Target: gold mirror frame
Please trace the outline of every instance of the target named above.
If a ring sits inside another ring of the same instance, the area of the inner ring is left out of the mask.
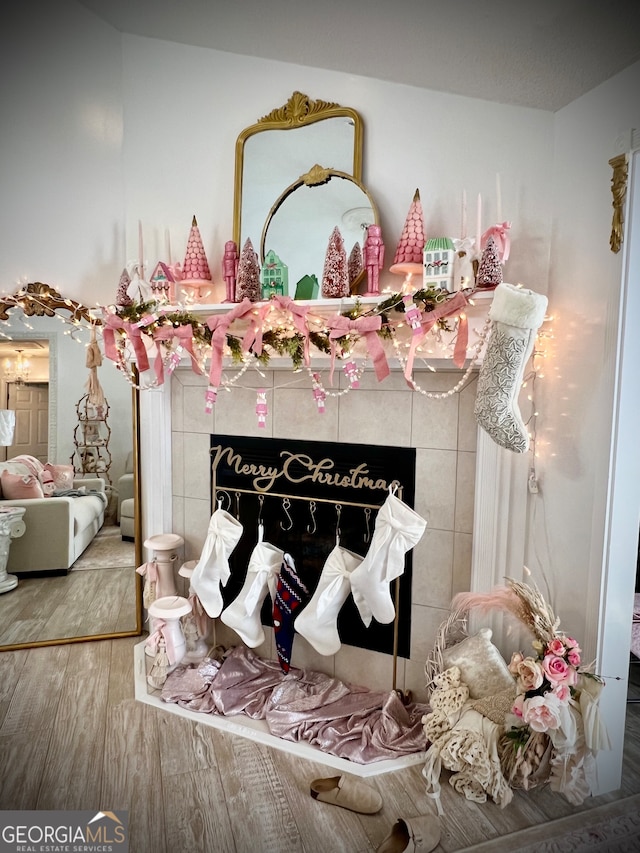
[[[300,178],[285,189],[270,210],[262,232],[260,244],[260,257],[264,259],[268,229],[274,217],[287,199],[297,190],[304,186],[309,187],[315,187],[325,185],[333,179],[344,180],[352,184],[365,195],[370,204],[373,216],[373,224],[379,224],[379,218],[377,208],[373,199],[367,190],[360,181],[351,175],[341,171],[325,168],[316,163],[307,173],[300,176]],[[351,288],[354,292],[367,275],[364,268],[351,284]],[[272,246],[273,250],[277,252],[277,247]],[[329,237],[327,233],[327,244]]]
[[[41,316],[54,317],[60,312],[65,312],[65,319],[75,324],[88,323],[100,326],[102,321],[91,316],[89,308],[69,298],[66,298],[49,285],[41,282],[33,282],[26,285],[14,294],[0,298],[0,320],[8,321],[11,310],[21,310],[28,317]],[[142,578],[136,571],[135,576],[135,607],[136,625],[134,629],[127,631],[0,645],[0,652],[61,645],[100,640],[139,636],[143,633]],[[143,559],[142,525],[141,520],[141,486],[139,474],[140,422],[140,403],[139,392],[134,384],[132,388],[132,429],[134,481],[134,557],[136,566],[141,566]]]
[[[244,184],[244,157],[246,141],[254,135],[270,130],[295,130],[331,118],[348,117],[354,122],[354,143],[352,176],[359,182],[362,177],[363,142],[363,123],[360,115],[353,109],[334,103],[311,99],[301,92],[295,91],[285,105],[275,109],[241,132],[236,140],[235,158],[233,239],[241,250],[242,203]]]

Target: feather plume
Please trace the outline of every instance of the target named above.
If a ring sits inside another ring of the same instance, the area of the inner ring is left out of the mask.
[[[473,609],[479,609],[485,611],[497,610],[515,617],[529,629],[537,639],[546,645],[557,633],[560,622],[537,588],[507,577],[507,585],[495,587],[490,593],[459,593],[453,598],[451,606],[454,611],[466,613]]]

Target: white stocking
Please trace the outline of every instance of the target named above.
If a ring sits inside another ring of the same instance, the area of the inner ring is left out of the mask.
[[[193,570],[191,586],[209,616],[213,618],[219,616],[223,606],[220,585],[225,586],[230,575],[229,558],[243,532],[243,525],[225,510],[217,509],[211,517],[206,538],[200,558]]]
[[[388,624],[395,619],[395,608],[391,597],[389,585],[391,581],[398,577],[404,572],[405,554],[419,542],[426,527],[426,521],[411,508],[395,496],[395,492],[390,489],[388,497],[378,512],[370,547],[362,563],[351,573],[351,587],[353,596],[365,626],[369,625],[373,616],[380,624]]]
[[[311,600],[294,622],[295,630],[307,639],[319,654],[326,656],[336,654],[342,646],[337,628],[337,621],[340,610],[349,594],[351,588],[350,577],[354,569],[362,563],[362,557],[337,545],[336,545],[327,558],[317,587]]]
[[[524,374],[525,367],[533,349],[537,330],[543,321],[547,306],[547,297],[507,283],[501,283],[495,290],[489,314],[492,321],[492,330],[479,374],[476,400],[474,412],[478,423],[498,445],[515,452],[524,453],[529,449],[529,435],[518,406],[518,397]]]
[[[271,595],[272,603],[275,599],[278,576],[284,555],[283,551],[273,545],[262,542],[262,525],[260,525],[258,542],[251,555],[244,584],[239,594],[221,614],[221,621],[235,631],[247,646],[255,648],[263,642],[265,637],[260,617],[260,611],[267,594]]]

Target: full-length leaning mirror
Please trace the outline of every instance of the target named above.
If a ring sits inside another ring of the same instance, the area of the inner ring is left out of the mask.
[[[10,540],[5,572],[12,579],[0,595],[0,651],[142,634],[141,578],[134,569],[142,563],[140,484],[138,472],[138,396],[109,360],[97,365],[92,339],[100,340],[99,322],[87,308],[63,296],[46,284],[33,283],[0,300],[0,414],[14,426],[4,434],[0,448],[0,510],[24,506],[24,535]]]
[[[312,100],[300,92],[294,92],[286,104],[273,110],[254,124],[244,129],[237,137],[235,159],[234,239],[240,250],[249,237],[256,252],[260,251],[261,237],[273,206],[287,188],[296,182],[316,164],[351,176],[357,181],[361,180],[363,148],[363,126],[361,118],[355,110],[338,104]],[[326,253],[328,235],[320,222],[316,229],[310,228],[307,234],[308,248],[315,255]],[[338,190],[338,182],[334,181],[330,192]],[[317,275],[323,271],[313,270]]]

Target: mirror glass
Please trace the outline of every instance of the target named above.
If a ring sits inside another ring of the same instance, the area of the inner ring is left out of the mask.
[[[348,257],[357,242],[363,248],[367,226],[378,222],[375,205],[363,186],[348,174],[331,170],[317,170],[321,176],[321,183],[315,183],[307,175],[287,188],[275,204],[267,219],[261,242],[261,256],[272,250],[288,268],[289,286],[289,296],[295,293],[295,284],[305,275],[315,275],[321,284],[326,252],[332,231],[337,225],[343,238]]]
[[[348,174],[357,180],[361,180],[363,127],[361,118],[355,110],[338,104],[312,100],[300,92],[294,92],[289,101],[241,132],[236,143],[234,216],[234,238],[240,252],[247,238],[251,239],[254,249],[259,252],[264,228],[276,201],[281,195],[317,162],[330,169]],[[309,248],[315,254],[320,246],[324,258],[327,238],[320,224],[317,232],[308,232]]]
[[[143,561],[138,522],[134,517],[120,525],[118,498],[120,488],[135,497],[139,495],[136,440],[137,396],[108,359],[94,371],[107,399],[106,420],[99,424],[100,454],[109,463],[106,471],[83,470],[79,454],[88,442],[77,404],[87,392],[90,371],[86,364],[91,324],[89,310],[61,297],[45,285],[29,285],[12,297],[0,299],[0,409],[12,409],[17,413],[12,445],[0,447],[0,459],[3,463],[21,454],[33,456],[43,464],[75,466],[75,481],[55,484],[56,495],[68,491],[67,501],[79,499],[72,494],[81,491],[83,478],[92,489],[97,475],[105,479],[104,522],[99,530],[86,535],[86,544],[68,570],[46,566],[60,520],[51,514],[53,497],[44,497],[37,515],[30,517],[34,504],[24,516],[24,535],[10,542],[7,572],[18,580],[15,587],[0,594],[0,650],[119,636],[133,636],[141,634],[141,583],[135,569]],[[27,376],[15,373],[19,349],[29,364]],[[19,543],[15,553],[21,558],[17,566],[11,550]],[[39,556],[33,549],[37,538]]]

